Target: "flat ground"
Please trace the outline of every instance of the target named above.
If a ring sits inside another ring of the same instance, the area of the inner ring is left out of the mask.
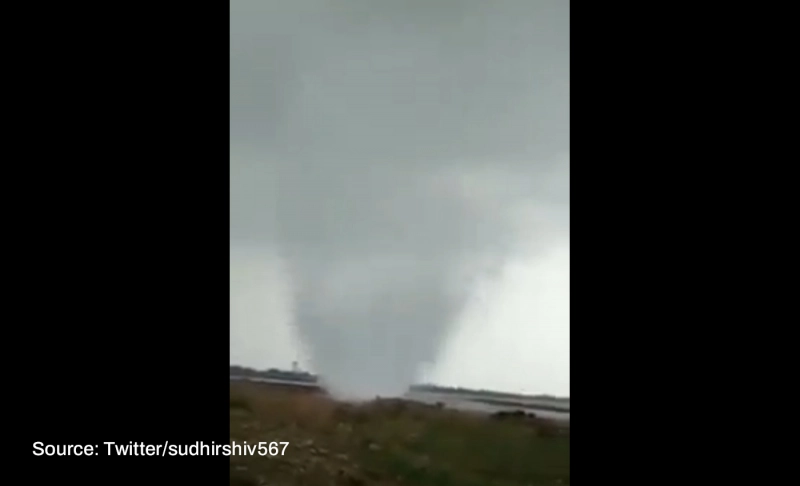
[[[252,445],[262,442],[290,442],[280,456],[232,456],[230,460],[231,486],[411,485],[504,486],[569,485],[569,430],[550,422],[524,417],[506,416],[502,418],[472,414],[395,400],[379,400],[359,405],[340,403],[319,392],[251,383],[232,383],[230,403],[231,442]]]

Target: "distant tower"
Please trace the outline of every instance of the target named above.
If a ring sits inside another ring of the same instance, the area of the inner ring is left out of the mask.
[[[295,373],[299,373],[300,370],[299,369],[298,363],[297,361],[293,361],[292,364],[292,371]]]

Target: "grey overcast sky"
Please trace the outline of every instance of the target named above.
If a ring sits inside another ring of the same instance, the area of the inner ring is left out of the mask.
[[[290,366],[293,360],[322,375],[330,387],[343,395],[395,394],[414,381],[533,393],[569,395],[569,0],[231,0],[230,112],[231,116],[231,363],[261,368]]]

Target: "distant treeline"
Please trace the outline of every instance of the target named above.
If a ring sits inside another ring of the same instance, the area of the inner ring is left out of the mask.
[[[490,397],[515,399],[513,398],[527,398],[557,401],[569,401],[569,398],[564,398],[547,395],[533,395],[517,394],[506,392],[501,392],[479,389],[480,390],[457,387],[446,387],[437,385],[425,384],[415,385],[410,388],[415,391],[458,394],[463,395],[468,394],[470,395],[477,394]]]
[[[465,395],[467,394],[472,395],[477,394],[489,397],[514,399],[523,398],[530,398],[557,401],[569,401],[569,398],[562,398],[546,395],[526,395],[492,391],[468,389],[459,387],[445,387],[437,385],[427,384],[421,384],[411,386],[411,391],[439,393],[445,393]],[[275,369],[269,369],[265,371],[234,365],[230,365],[230,375],[240,377],[274,379],[296,381],[310,383],[318,383],[318,376],[306,372],[297,372]]]
[[[230,365],[230,376],[254,378],[275,379],[297,381],[311,383],[317,383],[317,377],[307,372],[297,372],[274,369],[270,369],[265,371],[234,365]]]

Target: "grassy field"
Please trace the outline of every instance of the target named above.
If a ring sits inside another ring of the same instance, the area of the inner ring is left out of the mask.
[[[253,444],[261,442],[290,442],[281,456],[232,456],[230,460],[230,486],[430,485],[474,486],[485,485],[507,486],[569,485],[569,430],[543,420],[509,416],[502,418],[471,414],[424,405],[392,400],[379,400],[359,405],[338,403],[321,393],[245,382],[231,384],[230,407],[231,442]]]

